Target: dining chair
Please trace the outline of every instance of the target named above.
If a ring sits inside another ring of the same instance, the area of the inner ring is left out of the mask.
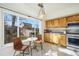
[[[14,55],[15,57],[15,53],[18,51],[20,51],[21,54],[23,54],[23,57],[25,53],[26,55],[25,51],[27,50],[29,55],[29,45],[23,45],[21,39],[19,37],[15,39],[13,43],[14,43],[14,51],[15,49]]]

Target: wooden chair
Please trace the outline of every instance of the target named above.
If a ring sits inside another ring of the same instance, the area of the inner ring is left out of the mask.
[[[14,51],[15,49],[14,56],[15,56],[16,51],[18,51],[22,52],[23,56],[24,56],[26,50],[28,50],[29,53],[29,45],[23,45],[21,39],[20,38],[16,38],[14,41]]]
[[[42,39],[42,35],[37,35],[37,40],[35,42],[35,46],[37,50],[37,46],[40,45],[41,49],[43,49],[43,44]]]

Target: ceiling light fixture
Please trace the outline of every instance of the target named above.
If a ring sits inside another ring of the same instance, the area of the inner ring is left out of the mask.
[[[38,14],[38,18],[42,20],[45,19],[47,19],[47,16],[45,12],[44,6],[41,2],[40,4],[39,2],[38,7],[40,7],[39,13]]]

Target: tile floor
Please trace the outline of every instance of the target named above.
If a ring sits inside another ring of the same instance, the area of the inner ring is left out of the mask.
[[[60,47],[59,47],[56,45],[48,43],[44,43],[43,48],[43,49],[42,51],[40,47],[38,47],[38,51],[39,50],[38,52],[36,49],[33,49],[32,54],[32,56],[75,56],[79,55],[75,52],[66,48]],[[14,52],[14,50],[12,46],[10,46],[6,47],[0,48],[0,56],[12,56]],[[24,55],[26,56],[30,56],[30,54],[28,55]],[[21,57],[21,54],[20,55]]]
[[[56,45],[48,43],[44,43],[43,48],[43,49],[42,51],[40,47],[39,49],[38,47],[39,51],[36,51],[34,48],[33,52],[33,56],[77,56],[77,54],[73,51],[66,48],[60,47]]]

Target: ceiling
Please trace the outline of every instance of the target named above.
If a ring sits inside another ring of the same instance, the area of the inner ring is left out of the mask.
[[[45,11],[47,15],[48,20],[49,19],[51,19],[63,16],[71,15],[72,14],[79,13],[79,3],[45,3],[43,4],[44,6]],[[39,6],[38,8],[37,3],[0,3],[0,7],[1,6],[17,11],[28,15],[35,17],[36,19],[39,11]]]

